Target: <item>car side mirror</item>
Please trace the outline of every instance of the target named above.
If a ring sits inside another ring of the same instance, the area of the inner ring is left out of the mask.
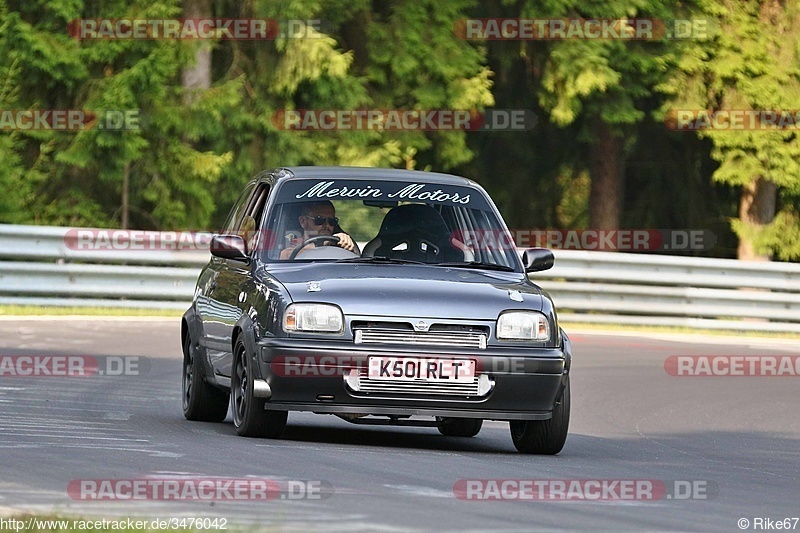
[[[526,273],[535,272],[547,270],[553,267],[554,263],[554,255],[551,250],[544,248],[529,248],[522,253],[522,260]]]
[[[236,235],[214,235],[211,240],[210,247],[211,254],[217,257],[246,262],[249,260],[247,253],[247,247],[243,237]]]

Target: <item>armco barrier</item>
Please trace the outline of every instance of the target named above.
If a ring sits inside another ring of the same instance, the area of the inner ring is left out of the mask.
[[[74,238],[75,228],[14,225],[0,225],[0,304],[56,306],[78,306],[177,309],[186,309],[191,301],[200,268],[210,259],[209,251],[195,248],[180,251],[177,246],[162,250],[125,249],[124,243],[111,243],[114,249],[83,249]],[[158,236],[158,232],[142,232],[146,236]]]
[[[563,320],[596,323],[643,324],[698,328],[755,331],[800,332],[800,264],[763,262],[656,255],[557,250],[554,269],[530,276],[555,299]]]
[[[595,323],[641,324],[755,331],[800,332],[800,264],[760,262],[656,255],[556,250],[555,268],[530,276],[555,298],[562,320]],[[196,247],[188,251],[168,250],[81,250],[67,242],[68,228],[34,226],[0,225],[0,304],[136,307],[185,309],[191,300],[199,269],[208,261],[209,253]]]

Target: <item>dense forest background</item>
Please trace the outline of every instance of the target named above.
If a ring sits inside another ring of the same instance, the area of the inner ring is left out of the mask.
[[[537,0],[504,1],[428,0],[112,0],[0,0],[0,110],[41,109],[140,110],[141,129],[128,131],[86,131],[0,130],[0,222],[153,229],[218,229],[243,184],[260,169],[293,165],[347,165],[410,168],[458,173],[478,181],[490,192],[511,228],[595,228],[700,229],[715,233],[717,245],[703,255],[784,260],[800,260],[800,131],[672,131],[664,118],[673,109],[800,109],[800,3],[795,0]],[[531,109],[539,119],[534,129],[519,132],[409,131],[295,131],[278,128],[272,119],[276,111],[298,109],[485,109]],[[632,18],[709,20],[717,30],[705,38],[640,40],[466,40],[456,31],[460,20],[492,18]],[[256,18],[324,21],[319,31],[307,27],[302,37],[267,40],[78,40],[68,34],[70,20],[98,18]]]

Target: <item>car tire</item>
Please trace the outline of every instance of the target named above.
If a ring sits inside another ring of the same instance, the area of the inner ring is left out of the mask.
[[[439,420],[438,430],[443,436],[462,437],[472,437],[477,435],[481,431],[483,419],[445,417]]]
[[[233,365],[231,375],[231,405],[235,430],[241,436],[263,438],[278,438],[282,434],[287,422],[288,411],[269,411],[264,409],[266,399],[253,396],[253,374],[248,356],[243,342],[240,338],[235,345]]]
[[[570,390],[569,377],[568,377],[563,391],[554,408],[552,418],[544,420],[510,421],[510,429],[513,442],[519,452],[531,454],[552,455],[558,454],[562,449],[567,438],[570,414]]]
[[[183,343],[183,350],[182,405],[185,418],[195,421],[222,422],[226,418],[229,404],[229,396],[227,392],[214,387],[205,380],[202,374],[202,366],[200,362],[195,360],[191,337],[187,334]]]

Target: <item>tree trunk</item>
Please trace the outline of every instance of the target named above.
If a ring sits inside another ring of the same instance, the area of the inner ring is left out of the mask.
[[[594,229],[618,229],[620,224],[621,192],[621,164],[623,152],[623,139],[615,134],[608,124],[598,118],[593,121],[593,130],[595,141],[590,147],[589,160],[589,168],[591,179],[591,183],[589,203],[589,226]]]
[[[740,201],[739,214],[740,220],[755,229],[762,227],[772,221],[775,215],[776,207],[777,188],[775,183],[765,180],[762,176],[754,179],[743,188]],[[760,255],[756,253],[752,241],[745,236],[740,238],[737,254],[740,260],[752,260],[769,261],[770,257],[766,255]]]
[[[130,212],[129,201],[130,179],[130,162],[125,162],[123,169],[122,201],[121,212],[121,229],[128,229],[130,225]]]
[[[185,69],[182,73],[182,84],[186,91],[185,98],[187,101],[191,100],[191,89],[208,89],[211,85],[211,51],[210,44],[205,41],[198,41],[198,45],[195,52],[195,65]],[[183,0],[183,14],[185,18],[200,19],[207,19],[212,17],[211,0]]]

